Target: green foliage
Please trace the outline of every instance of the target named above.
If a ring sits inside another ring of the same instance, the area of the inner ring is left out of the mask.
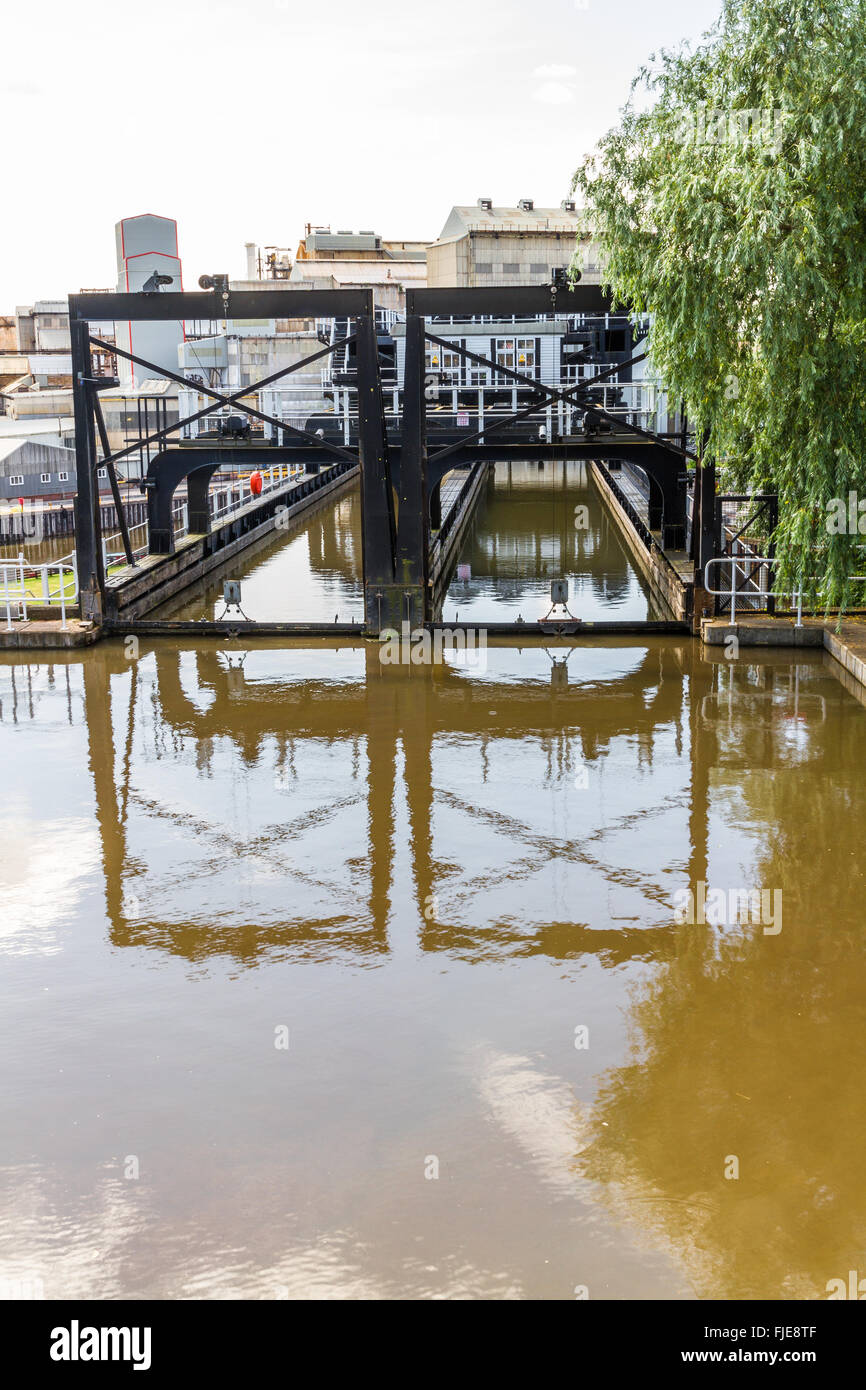
[[[587,225],[600,249],[608,284],[618,299],[653,314],[652,357],[659,374],[708,438],[707,453],[738,486],[779,491],[781,516],[777,538],[784,582],[816,576],[806,587],[828,606],[866,594],[849,576],[866,573],[865,536],[828,533],[829,500],[854,490],[866,500],[866,99],[866,0],[725,0],[720,20],[698,49],[659,54],[638,76],[620,123],[576,171],[573,184],[585,203]],[[749,111],[763,114],[743,139]]]

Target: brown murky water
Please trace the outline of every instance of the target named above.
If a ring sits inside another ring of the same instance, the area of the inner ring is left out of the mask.
[[[568,579],[572,613],[588,622],[604,619],[640,621],[669,615],[658,612],[642,580],[629,561],[625,547],[582,463],[540,465],[533,463],[498,464],[491,472],[488,488],[460,548],[441,616],[446,620],[477,621],[543,618],[550,608],[550,580]],[[223,578],[241,578],[243,610],[256,621],[360,621],[363,617],[359,494],[357,488],[333,504],[325,504],[289,538],[276,539],[253,555],[234,560],[231,570],[216,572],[154,615],[194,619],[221,615]]]
[[[491,647],[478,665],[382,666],[375,646],[226,648],[155,642],[129,661],[120,642],[54,660],[0,659],[0,747],[4,767],[0,1008],[0,1279],[39,1282],[47,1297],[572,1297],[585,1286],[592,1298],[824,1297],[828,1280],[866,1269],[866,1102],[859,1072],[866,974],[860,826],[866,814],[866,711],[821,654],[707,661],[688,639],[633,639],[554,650]],[[721,891],[767,890],[760,921],[682,922],[678,892],[704,884]]]

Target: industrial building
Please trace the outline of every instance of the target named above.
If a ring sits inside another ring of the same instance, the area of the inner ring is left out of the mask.
[[[243,288],[267,288],[269,282],[280,288],[286,284],[321,289],[374,288],[380,307],[397,312],[404,311],[406,288],[422,288],[426,283],[426,240],[386,239],[374,231],[331,230],[329,226],[308,224],[293,256],[286,248],[246,246],[248,279]]]
[[[74,449],[63,446],[59,437],[46,436],[31,438],[0,437],[0,503],[37,497],[54,500],[74,497],[76,489],[75,454]]]
[[[41,388],[71,387],[71,361],[67,301],[55,301],[38,301],[33,305],[16,307],[14,315],[4,316],[0,323],[0,391],[6,392],[20,384],[25,386],[36,385]]]
[[[580,212],[573,201],[564,200],[558,208],[536,207],[532,199],[521,199],[517,206],[495,206],[489,198],[479,198],[476,206],[456,206],[452,208],[438,239],[426,248],[427,287],[484,287],[551,283],[554,273],[568,268],[580,241],[582,224]],[[594,244],[587,238],[582,241],[583,256],[582,283],[601,283],[601,273]]]

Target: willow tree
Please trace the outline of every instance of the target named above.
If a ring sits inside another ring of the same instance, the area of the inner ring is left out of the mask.
[[[659,54],[637,76],[620,123],[579,166],[572,183],[586,207],[586,225],[601,253],[607,284],[618,300],[653,315],[651,350],[654,366],[706,437],[705,456],[723,464],[726,480],[751,490],[779,491],[781,516],[777,537],[784,581],[820,576],[807,586],[828,604],[847,604],[866,591],[851,578],[866,570],[866,423],[866,0],[725,0],[719,22],[698,47]]]

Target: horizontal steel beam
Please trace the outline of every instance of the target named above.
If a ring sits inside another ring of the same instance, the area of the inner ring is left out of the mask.
[[[227,301],[217,292],[97,293],[69,295],[70,320],[109,321],[162,321],[243,319],[250,318],[317,318],[352,316],[374,313],[373,291],[369,289],[325,290],[292,289],[288,290],[229,290]]]
[[[175,638],[179,636],[223,638],[312,637],[348,637],[379,643],[380,636],[365,634],[362,621],[343,623],[169,620],[142,619],[108,619],[102,628],[106,634],[116,636],[134,634],[141,636]],[[689,635],[689,624],[673,620],[623,621],[565,622],[560,625],[566,631],[559,631],[551,625],[529,621],[467,623],[442,621],[417,625],[428,631],[483,633],[492,638],[516,638],[509,646],[581,645],[581,638],[590,640],[607,635],[642,639],[650,635]]]
[[[406,290],[406,313],[425,316],[442,315],[499,315],[556,313],[561,314],[605,314],[611,312],[611,298],[599,286],[578,284],[574,289],[554,288],[548,285],[527,286],[418,288]]]
[[[154,637],[165,636],[169,637],[186,636],[222,638],[284,636],[309,636],[314,637],[363,636],[362,621],[344,623],[302,622],[258,622],[247,620],[221,620],[217,621],[197,620],[150,620],[146,618],[127,620],[119,618],[106,620],[102,630],[107,634],[116,636],[133,634]]]

